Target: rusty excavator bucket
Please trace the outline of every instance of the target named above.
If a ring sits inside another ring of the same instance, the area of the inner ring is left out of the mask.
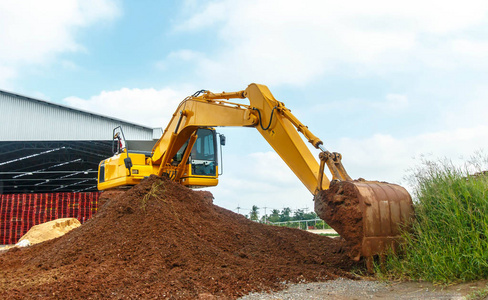
[[[343,167],[340,154],[326,151],[320,153],[319,187],[321,187],[324,165],[327,165],[333,176],[329,189],[318,190],[314,198],[315,210],[319,217],[339,233],[346,241],[350,247],[350,257],[357,261],[362,257],[366,258],[367,267],[369,272],[373,272],[373,257],[378,255],[381,259],[390,251],[396,251],[401,235],[401,226],[409,226],[414,214],[412,199],[406,189],[398,185],[383,182],[360,180],[352,180]]]

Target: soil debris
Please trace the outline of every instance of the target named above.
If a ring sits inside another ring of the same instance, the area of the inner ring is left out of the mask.
[[[345,253],[343,241],[294,229],[264,225],[249,220],[242,216],[212,204],[212,194],[205,191],[193,191],[166,178],[151,176],[124,193],[112,193],[96,215],[80,227],[59,238],[26,248],[9,251],[0,255],[0,299],[58,298],[79,299],[114,299],[155,298],[182,299],[234,299],[252,292],[278,290],[284,288],[286,283],[322,281],[343,277],[354,278],[348,271],[355,266]]]
[[[339,233],[341,237],[345,239],[349,250],[349,256],[358,262],[362,256],[371,258],[376,255],[383,255],[392,249],[396,249],[401,235],[400,228],[407,229],[410,225],[414,215],[413,203],[411,197],[406,189],[398,185],[385,182],[373,181],[368,181],[361,179],[350,181],[332,181],[328,189],[320,191],[314,196],[315,210],[319,217]],[[372,272],[372,265],[368,263],[368,270]]]
[[[354,185],[354,182],[344,181],[332,181],[328,189],[318,192],[314,198],[315,210],[320,218],[324,220],[328,225],[335,229],[340,236],[345,239],[349,249],[349,255],[352,257],[357,257],[361,251],[362,240],[364,235],[363,224],[363,216],[359,204],[359,195]]]

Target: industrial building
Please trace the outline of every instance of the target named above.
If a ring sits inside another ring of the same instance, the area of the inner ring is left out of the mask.
[[[0,90],[0,111],[1,115],[0,138],[0,194],[39,193],[68,192],[91,192],[96,191],[97,168],[100,161],[112,155],[112,139],[113,129],[119,125],[123,128],[129,149],[150,150],[162,133],[162,128],[152,128],[131,123],[107,116],[88,112],[42,100],[36,99],[5,91]]]

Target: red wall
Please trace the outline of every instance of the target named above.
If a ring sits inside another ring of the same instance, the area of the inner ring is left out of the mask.
[[[32,194],[16,194],[0,195],[0,244],[15,244],[32,226],[59,218],[65,218],[70,217],[77,218],[82,224],[97,212],[99,192],[92,192],[90,193],[54,193]]]

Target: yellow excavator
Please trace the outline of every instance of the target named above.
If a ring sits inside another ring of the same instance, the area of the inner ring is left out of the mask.
[[[255,127],[288,166],[314,196],[315,210],[319,217],[323,219],[345,239],[351,243],[351,256],[356,260],[363,256],[367,258],[368,268],[371,268],[371,257],[384,254],[388,249],[395,248],[398,242],[400,233],[399,226],[408,223],[413,215],[413,204],[410,196],[404,188],[394,184],[351,179],[342,164],[340,154],[328,151],[320,140],[285,107],[284,103],[277,101],[265,85],[251,84],[243,91],[214,93],[205,90],[199,91],[183,100],[174,113],[162,136],[156,143],[151,152],[132,151],[127,149],[121,129],[114,129],[114,156],[104,160],[99,164],[98,189],[103,190],[135,185],[152,174],[160,176],[166,174],[172,180],[191,188],[215,186],[218,184],[219,169],[217,150],[217,134],[214,127],[226,126]],[[299,134],[300,132],[314,147],[320,150],[318,162]],[[237,98],[248,99],[250,104],[242,104],[229,101]],[[326,164],[332,176],[331,182],[323,173]],[[220,135],[220,145],[225,144],[225,137]]]

